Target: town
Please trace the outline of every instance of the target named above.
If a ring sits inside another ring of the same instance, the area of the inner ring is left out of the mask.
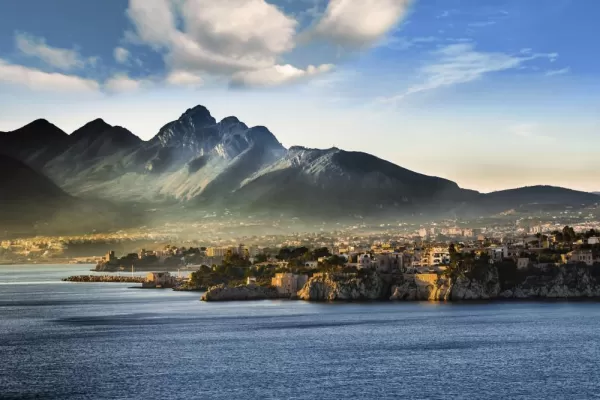
[[[583,265],[589,267],[600,267],[600,229],[576,229],[568,226],[548,232],[544,227],[537,226],[519,234],[490,237],[481,229],[440,228],[436,236],[436,228],[420,229],[411,236],[400,236],[392,240],[372,239],[357,236],[331,242],[331,237],[322,236],[310,244],[306,241],[290,240],[272,247],[242,244],[225,246],[191,247],[168,245],[156,250],[144,249],[118,257],[111,250],[97,262],[96,270],[105,272],[130,271],[149,271],[145,286],[174,287],[180,290],[205,290],[216,285],[253,285],[274,287],[280,297],[294,296],[313,275],[327,273],[355,274],[364,271],[372,271],[385,276],[397,276],[426,284],[436,281],[440,275],[447,274],[468,259],[496,265],[501,274],[516,270],[532,274],[565,265]],[[439,241],[440,234],[449,236],[448,240]],[[187,279],[179,278],[182,271],[187,273]],[[178,271],[177,278],[168,272]]]

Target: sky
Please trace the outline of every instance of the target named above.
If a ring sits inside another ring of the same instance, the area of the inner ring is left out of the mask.
[[[285,146],[332,147],[367,152],[414,171],[451,179],[463,187],[485,192],[537,184],[548,184],[582,190],[600,190],[600,54],[597,49],[599,2],[579,0],[126,0],[103,1],[59,0],[4,1],[0,6],[0,131],[10,131],[39,118],[45,118],[69,133],[98,116],[111,124],[124,126],[147,141],[163,126],[197,104],[205,105],[218,120],[233,114],[249,125],[266,125]]]

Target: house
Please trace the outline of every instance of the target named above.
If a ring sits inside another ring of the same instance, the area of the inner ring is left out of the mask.
[[[304,264],[305,267],[313,269],[318,268],[318,261],[305,261]]]
[[[361,254],[357,256],[357,268],[359,269],[363,269],[370,268],[374,265],[374,261],[370,254],[366,253],[367,254]]]
[[[499,262],[497,261],[502,261],[503,257],[503,248],[492,247],[487,249],[490,260],[490,263]]]
[[[165,288],[172,287],[176,284],[176,279],[173,275],[172,277],[169,272],[149,272],[146,276],[146,281],[142,285],[143,287],[154,288]]]
[[[584,263],[589,266],[593,266],[594,262],[592,250],[583,250],[579,249],[581,250],[576,250],[572,252],[570,257],[568,261],[570,263]]]
[[[294,294],[304,286],[308,280],[308,275],[298,275],[290,273],[277,273],[272,279],[272,284],[277,290],[280,295],[290,295]]]
[[[257,278],[252,276],[248,277],[247,278],[247,285],[256,284],[257,282]]]
[[[378,272],[383,272],[402,271],[403,265],[403,253],[383,253],[375,255],[375,262],[376,268]]]
[[[518,258],[517,261],[517,268],[520,269],[524,269],[528,267],[530,262],[529,258]]]
[[[590,237],[589,239],[588,237],[587,243],[590,245],[596,245],[600,244],[600,237]]]

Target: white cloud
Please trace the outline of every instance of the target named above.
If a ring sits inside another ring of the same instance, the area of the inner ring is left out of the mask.
[[[75,76],[58,73],[47,73],[40,70],[12,64],[0,59],[0,82],[11,84],[23,85],[34,90],[48,90],[60,92],[94,92],[99,90],[99,85],[96,81]]]
[[[167,76],[166,81],[169,84],[179,86],[198,86],[203,84],[203,78],[200,76],[183,70],[181,71],[173,71]]]
[[[130,52],[126,49],[122,47],[116,47],[114,50],[113,54],[115,59],[118,63],[123,64],[127,63],[130,58]]]
[[[64,70],[70,70],[83,67],[88,63],[93,65],[97,61],[96,57],[87,59],[83,58],[77,51],[70,49],[57,48],[47,45],[45,39],[37,37],[24,33],[17,33],[15,36],[15,45],[22,53],[29,56],[38,58],[53,67]]]
[[[321,73],[332,68],[326,64],[316,67],[312,66],[302,69],[282,62],[282,58],[296,47],[298,22],[291,16],[285,14],[276,6],[264,0],[229,0],[225,1],[203,0],[130,0],[128,14],[134,25],[138,39],[163,52],[168,69],[167,84],[200,84],[205,77],[224,77],[231,80],[231,85],[256,86],[270,86],[289,82]]]
[[[407,13],[412,0],[330,0],[324,16],[319,22],[312,33],[315,36],[329,40],[334,43],[344,46],[360,48],[374,43],[398,23]]]
[[[431,43],[435,42],[439,39],[433,36],[419,37],[412,37],[414,38],[404,37],[392,36],[385,39],[380,43],[378,47],[384,47],[388,48],[392,50],[403,51],[419,45],[425,43]]]
[[[259,70],[273,66],[280,55],[293,49],[297,23],[293,18],[286,15],[273,5],[263,0],[232,0],[224,1],[202,0],[130,0],[129,15],[135,26],[140,39],[155,47],[164,48],[167,52],[166,60],[172,70],[228,75],[241,71]],[[175,21],[181,19],[182,30],[178,29]]]
[[[105,81],[103,86],[108,92],[119,93],[136,91],[145,86],[149,85],[151,81],[145,80],[137,80],[131,78],[125,74],[116,74],[110,78]]]
[[[541,128],[538,124],[528,123],[517,124],[509,127],[508,131],[513,134],[525,138],[541,140],[554,140],[554,138],[540,133]]]
[[[130,0],[127,14],[134,24],[136,28],[136,32],[140,40],[157,48],[163,47],[169,44],[176,29],[175,17],[172,2],[169,0]]]
[[[232,76],[232,85],[243,86],[274,86],[295,81],[330,71],[334,66],[330,64],[325,64],[318,66],[309,65],[306,69],[300,69],[288,64],[284,65],[275,65],[271,67],[260,70],[238,72]]]
[[[436,50],[433,54],[436,58],[434,62],[423,67],[418,72],[423,78],[421,82],[412,85],[404,92],[394,96],[380,99],[383,102],[395,102],[409,95],[417,93],[474,81],[480,79],[487,74],[502,71],[519,68],[526,62],[539,58],[546,58],[552,62],[559,56],[555,53],[527,53],[523,55],[513,55],[497,52],[482,52],[476,51],[472,43],[451,44]]]
[[[554,70],[550,70],[545,73],[546,76],[551,76],[567,74],[570,72],[570,68],[569,67],[565,67],[565,68]]]

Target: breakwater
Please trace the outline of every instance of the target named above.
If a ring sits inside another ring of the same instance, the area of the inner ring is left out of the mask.
[[[145,277],[129,276],[107,275],[81,275],[77,276],[72,276],[62,279],[62,281],[75,282],[98,282],[105,283],[109,282],[118,283],[141,283],[145,282]]]

